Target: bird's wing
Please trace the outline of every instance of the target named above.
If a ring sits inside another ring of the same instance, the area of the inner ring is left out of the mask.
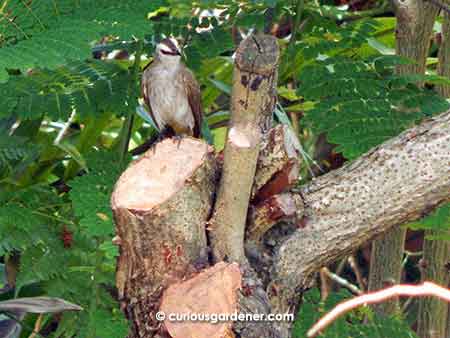
[[[151,80],[150,82],[151,74],[151,66],[152,62],[150,64],[146,66],[143,72],[141,80],[141,94],[147,107],[146,107],[151,118],[155,126],[159,127],[154,116],[151,105],[150,99],[149,99],[151,87]]]
[[[202,111],[201,96],[200,87],[193,74],[187,67],[183,67],[181,73],[182,78],[191,110],[194,116],[194,124],[193,137],[200,137],[203,114]]]

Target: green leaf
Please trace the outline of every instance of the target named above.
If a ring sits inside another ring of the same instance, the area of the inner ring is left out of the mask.
[[[29,118],[46,115],[56,119],[67,119],[74,110],[82,116],[93,114],[97,112],[108,111],[116,112],[118,115],[133,110],[137,103],[136,98],[132,96],[128,89],[127,85],[131,80],[129,71],[113,63],[94,60],[89,62],[72,62],[65,66],[60,67],[54,70],[34,70],[31,74],[11,77],[7,84],[0,84],[0,93],[4,99],[0,103],[0,118],[3,114],[8,117],[14,110],[20,117]]]
[[[217,88],[223,92],[228,95],[231,95],[231,86],[221,81],[215,79],[209,78],[208,80]]]
[[[418,122],[423,118],[445,111],[450,107],[449,103],[437,94],[427,89],[420,89],[412,85],[404,86],[406,78],[389,75],[385,77],[374,69],[374,63],[340,57],[334,57],[324,60],[318,60],[304,68],[299,80],[299,94],[314,104],[313,108],[305,111],[304,123],[316,133],[327,133],[328,142],[338,145],[336,151],[342,152],[347,159],[354,159],[373,147],[398,134]],[[384,56],[375,60],[379,65],[396,64],[409,61],[393,56]],[[393,82],[398,86],[393,89]]]
[[[86,169],[87,169],[86,164],[86,162],[83,156],[74,145],[67,141],[66,141],[59,143],[55,144],[58,148],[62,149],[62,150],[70,155],[72,159],[76,161],[81,168]]]
[[[108,152],[93,152],[88,155],[86,161],[88,165],[89,172],[81,177],[77,177],[70,182],[71,189],[70,193],[70,197],[72,201],[75,215],[80,218],[80,225],[88,236],[99,237],[111,236],[114,232],[114,227],[112,214],[110,206],[110,197],[115,183],[121,173],[124,169],[124,165],[116,157],[116,153]]]
[[[432,230],[437,233],[432,239],[450,240],[450,203],[447,203],[442,206],[438,208],[428,216],[421,220],[420,221],[408,224],[408,227],[415,230]]]
[[[34,17],[31,22],[25,19],[26,30],[17,25],[16,26],[21,34],[20,39],[15,45],[0,47],[0,82],[5,82],[9,79],[8,69],[18,69],[25,72],[30,68],[43,67],[53,69],[66,63],[71,60],[83,60],[91,56],[92,43],[108,35],[125,40],[135,37],[142,39],[145,35],[152,33],[151,24],[147,19],[146,14],[158,8],[161,2],[157,1],[150,3],[138,1],[111,1],[101,0],[93,2],[85,0],[74,3],[64,9],[54,8],[44,15],[43,21],[37,16],[41,13],[28,6],[24,1],[11,1],[11,4],[2,10],[3,16],[14,17],[16,13],[22,19],[24,15],[29,15]],[[9,27],[7,32],[12,33]],[[69,4],[64,0],[65,5]]]
[[[368,40],[368,44],[373,48],[377,50],[380,54],[387,55],[395,55],[395,49],[387,46],[378,40],[374,38],[369,38]]]

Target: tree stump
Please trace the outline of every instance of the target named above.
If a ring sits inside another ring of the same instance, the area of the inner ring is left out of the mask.
[[[129,166],[117,182],[112,197],[111,202],[116,224],[117,237],[114,242],[120,246],[120,255],[117,265],[116,281],[121,307],[133,324],[133,337],[152,337],[160,327],[154,316],[159,307],[161,292],[171,284],[181,280],[207,264],[207,247],[205,225],[211,211],[216,180],[216,173],[213,149],[200,140],[185,138],[178,142],[168,139],[158,144]]]

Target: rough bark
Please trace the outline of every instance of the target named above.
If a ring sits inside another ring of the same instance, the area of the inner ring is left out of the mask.
[[[272,114],[275,102],[275,94],[277,75],[277,67],[279,52],[276,39],[270,36],[257,36],[252,35],[242,41],[236,53],[231,104],[231,119],[224,151],[224,164],[213,217],[210,222],[210,236],[214,259],[217,261],[224,260],[239,262],[245,262],[244,245],[244,237],[248,206],[254,179],[262,134],[268,131],[272,122]]]
[[[389,231],[379,239],[375,240],[372,244],[370,264],[370,269],[368,290],[373,291],[385,288],[399,283],[401,279],[402,262],[403,256],[406,231],[405,227],[396,227]],[[373,310],[380,315],[386,315],[399,314],[400,310],[398,299],[372,305]]]
[[[422,217],[434,208],[450,199],[450,111],[426,121],[377,147],[348,165],[320,177],[302,187],[299,192],[305,204],[305,227],[296,231],[278,248],[268,290],[274,312],[279,313],[295,310],[299,294],[312,283],[315,272],[324,266],[349,253],[383,233],[399,225]],[[290,326],[280,322],[280,329],[285,337],[289,337]]]
[[[449,261],[450,257],[450,247],[448,241],[438,241],[425,238],[423,246],[423,255],[421,263],[421,274],[422,281],[432,281],[440,285],[448,285],[449,281],[449,274],[446,265]],[[445,303],[435,298],[420,298],[417,328],[417,333],[420,338],[432,338],[445,337],[447,328],[448,304]],[[445,12],[442,27],[442,40],[439,52],[438,74],[444,76],[450,77],[450,14]],[[450,97],[450,85],[441,85],[436,87],[443,97]],[[425,231],[425,236],[433,235],[434,231]]]
[[[162,290],[171,284],[182,279],[207,264],[207,247],[205,229],[205,224],[210,212],[215,184],[214,158],[212,148],[201,141],[189,138],[179,141],[165,140],[149,151],[142,157],[130,165],[117,182],[111,199],[111,203],[115,219],[117,236],[114,242],[120,246],[120,254],[117,264],[116,283],[118,290],[121,307],[133,325],[133,332],[129,337],[152,337],[159,329],[159,324],[154,317],[159,305]]]
[[[423,249],[423,256],[421,263],[422,281],[431,281],[441,285],[447,285],[449,281],[449,273],[446,265],[449,260],[449,246],[447,241],[439,240],[429,240],[425,239]],[[434,297],[420,298],[417,331],[418,336],[422,338],[438,338],[445,337],[447,323],[446,322],[448,311],[448,304]],[[427,231],[426,235],[433,235],[433,231]]]
[[[432,31],[434,22],[439,10],[436,6],[425,2],[421,0],[405,0],[407,1],[393,0],[397,20],[396,33],[396,54],[411,59],[415,63],[404,65],[399,65],[396,70],[397,74],[403,75],[410,74],[425,74],[425,69],[426,59],[428,55]],[[378,290],[401,281],[402,262],[406,229],[397,227],[391,230],[385,234],[382,238],[375,240],[372,244],[371,263],[368,287],[369,291],[373,291]],[[392,315],[399,311],[398,300],[377,304],[373,306],[374,311],[381,315]]]
[[[426,59],[428,55],[434,22],[439,11],[439,7],[427,1],[417,0],[392,0],[397,20],[396,33],[396,54],[402,56],[406,57],[416,62],[414,64],[398,65],[397,74],[424,74],[425,71]]]

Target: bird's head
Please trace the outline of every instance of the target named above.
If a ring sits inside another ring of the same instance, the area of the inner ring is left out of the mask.
[[[181,56],[180,49],[176,40],[172,38],[165,38],[157,44],[155,54],[155,58],[163,62],[176,64],[180,62]]]

